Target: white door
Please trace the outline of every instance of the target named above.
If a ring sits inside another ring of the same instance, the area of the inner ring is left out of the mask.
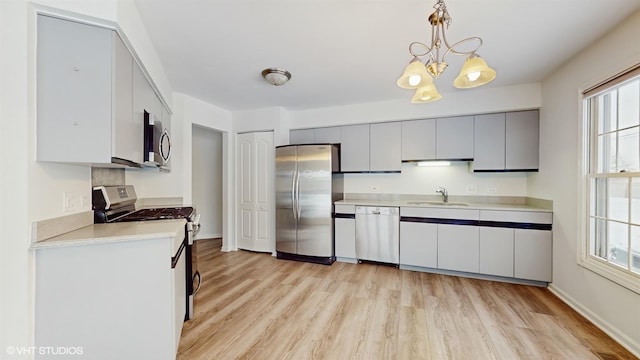
[[[237,218],[238,230],[238,248],[261,252],[274,252],[273,225],[273,177],[274,159],[273,132],[256,132],[252,133],[237,134],[237,164],[238,214]]]

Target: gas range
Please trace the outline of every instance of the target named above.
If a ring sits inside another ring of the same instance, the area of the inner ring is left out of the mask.
[[[201,276],[197,269],[197,262],[195,238],[200,229],[199,216],[194,207],[188,206],[159,207],[135,209],[137,198],[134,187],[129,185],[121,186],[102,186],[94,187],[92,198],[94,214],[94,223],[111,223],[141,221],[151,221],[177,219],[186,219],[184,246],[186,258],[186,280],[187,312],[184,320],[192,319],[194,312],[194,304],[193,299],[201,283]],[[176,259],[181,255],[176,254]]]
[[[164,207],[162,208],[144,208],[125,215],[117,219],[118,222],[129,221],[144,221],[153,220],[176,219],[184,218],[185,219],[191,219],[195,213],[194,207]]]

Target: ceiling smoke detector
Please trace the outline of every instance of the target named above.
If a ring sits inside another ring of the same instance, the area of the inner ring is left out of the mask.
[[[278,68],[267,68],[262,71],[262,75],[265,80],[271,84],[275,86],[279,86],[284,84],[291,79],[291,73],[286,70]]]

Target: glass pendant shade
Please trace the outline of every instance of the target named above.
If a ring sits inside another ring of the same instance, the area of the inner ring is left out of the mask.
[[[454,87],[463,89],[472,88],[487,84],[495,79],[496,75],[496,71],[488,66],[486,62],[482,58],[474,54],[467,58],[459,74],[454,81]]]
[[[411,103],[424,103],[436,101],[441,99],[442,97],[438,92],[433,82],[429,83],[429,84],[419,87],[416,91],[412,99],[411,98]]]
[[[407,89],[415,89],[419,86],[428,84],[433,82],[433,80],[429,74],[427,73],[425,65],[416,57],[406,67],[402,76],[398,79],[397,84],[399,87]]]

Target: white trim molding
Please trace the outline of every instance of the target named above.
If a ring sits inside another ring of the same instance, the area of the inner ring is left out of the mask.
[[[629,351],[636,357],[640,358],[640,343],[638,343],[613,326],[608,322],[584,306],[569,295],[552,284],[547,288],[561,300],[581,315],[587,319]]]

